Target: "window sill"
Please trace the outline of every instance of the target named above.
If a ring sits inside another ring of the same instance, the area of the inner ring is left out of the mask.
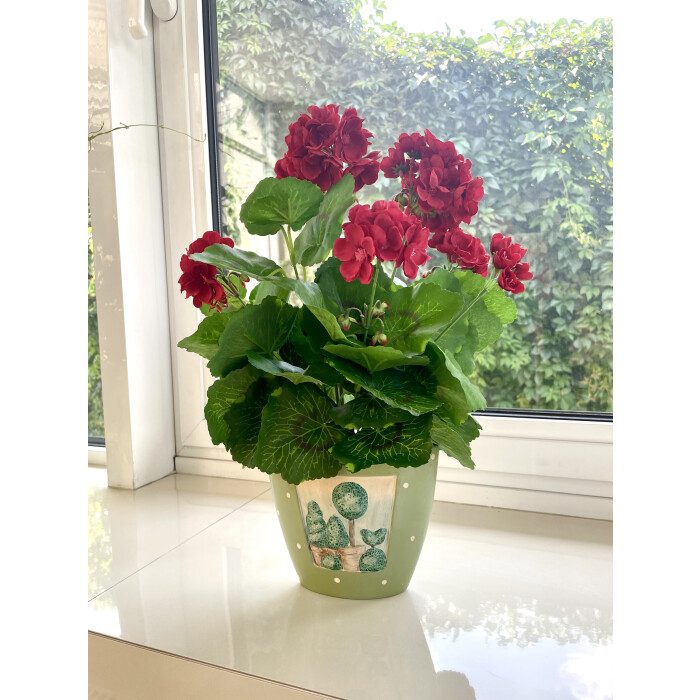
[[[544,698],[557,689],[557,698],[595,687],[603,698],[611,693],[612,523],[599,521],[436,502],[424,549],[408,592],[393,598],[361,603],[317,595],[300,587],[286,551],[267,483],[174,474],[134,491],[107,488],[105,470],[89,469],[91,508],[89,606],[90,691],[148,697],[194,697],[188,688],[207,686],[207,698],[229,697],[234,691],[249,698],[343,697],[473,697]]]

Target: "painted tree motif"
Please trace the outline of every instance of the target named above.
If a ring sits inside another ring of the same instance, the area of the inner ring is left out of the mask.
[[[349,540],[350,546],[355,546],[354,535],[354,530],[355,520],[363,516],[367,510],[368,506],[368,495],[366,490],[360,485],[354,482],[344,482],[337,485],[332,492],[332,500],[335,507],[340,514],[349,521]]]
[[[326,527],[326,535],[324,545],[325,546],[331,549],[340,549],[349,545],[349,538],[342,521],[335,515],[330,518]]]
[[[310,501],[308,505],[306,520],[306,527],[308,542],[317,546],[322,546],[325,540],[326,530],[326,524],[324,520],[322,512],[316,501]]]

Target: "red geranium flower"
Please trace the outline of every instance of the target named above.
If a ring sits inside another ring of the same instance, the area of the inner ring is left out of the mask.
[[[512,244],[512,237],[504,237],[502,233],[496,233],[492,238],[490,246],[494,261],[495,268],[503,269],[512,268],[520,262],[528,250],[517,244]]]
[[[362,227],[351,222],[343,224],[344,238],[338,238],[335,242],[333,248],[333,255],[341,260],[340,271],[346,282],[350,282],[357,278],[363,284],[367,284],[371,281],[373,270],[372,262],[375,256],[375,246],[374,241],[371,237],[366,235]]]
[[[430,233],[418,220],[412,217],[414,221],[405,232],[406,247],[404,249],[399,264],[403,264],[403,270],[406,277],[410,279],[415,279],[418,272],[418,268],[431,259],[427,254],[426,250]]]
[[[348,173],[352,174],[355,180],[355,186],[353,191],[356,192],[365,185],[373,184],[378,179],[379,165],[378,157],[380,151],[373,151],[363,158],[354,163],[350,164],[342,173],[344,175]]]
[[[456,263],[463,270],[469,269],[482,276],[487,277],[489,257],[480,239],[464,232],[460,229],[452,229],[447,231],[434,233],[429,245],[446,255],[450,263]]]
[[[223,286],[216,280],[217,266],[189,259],[189,255],[202,252],[210,245],[220,243],[234,248],[233,239],[221,237],[218,232],[208,231],[200,238],[195,240],[188,248],[185,254],[181,257],[180,266],[183,273],[179,279],[181,291],[186,293],[186,298],[191,297],[196,308],[201,308],[203,302],[219,310],[226,305],[226,296]]]
[[[380,200],[371,205],[356,205],[350,209],[348,216],[350,221],[362,227],[365,235],[370,237],[374,240],[376,256],[383,261],[391,261],[398,260],[402,252],[404,243],[404,233],[406,217],[396,202],[388,202]]]
[[[348,163],[355,163],[365,156],[367,152],[369,144],[368,138],[373,137],[373,133],[362,127],[363,119],[359,118],[355,108],[348,108],[344,110],[343,115],[338,126],[334,150],[334,155],[341,160]]]

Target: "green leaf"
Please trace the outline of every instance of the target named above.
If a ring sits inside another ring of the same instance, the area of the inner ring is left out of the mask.
[[[322,307],[325,302],[323,294],[318,285],[313,282],[305,282],[301,280],[284,277],[268,276],[270,277],[257,277],[263,283],[268,283],[290,292],[294,292],[303,304],[309,306]]]
[[[191,352],[193,352],[207,359],[211,359],[219,350],[219,339],[227,324],[234,316],[230,314],[219,313],[215,313],[204,318],[200,323],[195,333],[179,341],[177,346]]]
[[[323,384],[318,379],[306,375],[303,369],[283,361],[268,357],[263,356],[254,351],[248,351],[247,356],[251,365],[264,372],[287,379],[295,384],[306,383],[312,383],[318,385]]]
[[[503,327],[499,318],[488,310],[483,297],[470,309],[467,315],[469,324],[476,328],[479,337],[477,351],[483,350],[483,349],[497,340],[501,335]]]
[[[474,355],[479,345],[479,335],[476,326],[470,325],[466,315],[436,341],[436,345],[447,355],[448,353],[453,361],[458,365],[465,376],[469,376],[475,369]]]
[[[515,302],[512,298],[507,296],[501,287],[497,286],[491,289],[483,298],[484,303],[488,311],[499,318],[501,324],[508,324],[514,321],[517,315],[517,310]]]
[[[232,404],[224,417],[226,423],[230,431],[230,441],[227,447],[233,459],[247,467],[258,467],[255,459],[262,421],[262,414],[272,392],[278,388],[280,380],[262,377],[249,386],[243,399]]]
[[[458,367],[458,377],[450,371],[456,368],[452,364],[448,367],[445,355],[435,344],[431,343],[426,347],[426,354],[430,359],[430,369],[437,381],[436,395],[440,400],[444,410],[455,423],[460,423],[465,420],[473,409],[461,380],[463,376]]]
[[[372,373],[397,366],[412,365],[427,365],[429,362],[428,358],[422,355],[408,355],[392,347],[380,346],[369,346],[353,347],[346,345],[325,345],[323,351],[357,363]]]
[[[471,382],[462,371],[460,366],[450,351],[444,352],[446,367],[452,376],[458,379],[464,393],[467,405],[470,411],[483,410],[487,405],[485,398],[479,389],[471,383]]]
[[[257,279],[275,275],[284,276],[284,272],[277,263],[269,259],[251,252],[221,244],[214,244],[206,248],[203,252],[191,254],[190,259],[214,265],[220,268],[231,270],[241,273],[245,273]]]
[[[413,415],[420,415],[429,411],[436,410],[442,404],[436,395],[437,382],[428,369],[423,367],[417,367],[406,370],[399,368],[392,368],[371,374],[359,366],[338,357],[329,358],[329,363],[352,383],[360,386],[373,395],[391,406],[409,411]]]
[[[274,297],[267,297],[258,305],[248,305],[235,314],[219,338],[219,349],[207,365],[214,376],[224,376],[233,369],[239,368],[248,362],[247,352],[252,350],[264,355],[270,355],[284,344],[292,328],[298,309]]]
[[[471,454],[470,442],[479,436],[480,425],[470,416],[463,424],[457,426],[434,415],[432,419],[431,434],[432,439],[443,452],[459,461],[463,466],[473,469],[474,465]]]
[[[357,344],[357,341],[346,336],[339,324],[335,315],[326,309],[310,305],[307,307],[310,313],[316,318],[327,333],[330,339],[338,343],[353,344]]]
[[[289,483],[298,484],[305,480],[331,477],[337,474],[342,465],[328,450],[345,437],[346,432],[333,423],[330,411],[333,405],[326,395],[311,385],[305,384],[295,387],[286,384],[273,393],[262,413],[262,423],[259,442],[255,458],[256,466],[266,473],[278,473]]]
[[[332,453],[344,462],[348,471],[355,472],[373,465],[385,463],[397,467],[416,467],[428,463],[432,450],[432,442],[430,431],[433,415],[428,414],[378,429],[364,428],[347,437],[332,448]]]
[[[378,299],[389,302],[390,307],[383,317],[385,332],[388,336],[390,346],[399,350],[419,353],[423,352],[429,339],[452,320],[463,307],[463,299],[461,295],[441,289],[439,286],[431,284],[421,284],[402,288],[395,292],[383,292],[376,295]]]
[[[289,177],[281,179],[270,177],[260,181],[241,207],[240,218],[250,233],[256,235],[271,235],[277,233],[285,225],[296,231],[307,221],[318,214],[323,197],[323,193],[319,187],[311,182]]]
[[[339,270],[341,261],[332,256],[320,266],[316,273],[315,281],[321,289],[327,301],[326,307],[339,314],[350,308],[356,308],[363,309],[364,304],[369,304],[370,298],[371,284],[363,284],[357,279],[349,283],[344,280]],[[380,298],[391,286],[389,278],[381,267],[377,285],[376,298]]]
[[[323,198],[318,214],[306,224],[294,243],[296,258],[305,266],[312,266],[326,259],[332,248],[335,240],[342,235],[342,220],[345,213],[354,201],[354,178],[349,172],[338,182],[331,187]]]
[[[389,406],[384,402],[365,392],[361,392],[357,397],[341,406],[334,407],[331,411],[334,420],[338,425],[349,429],[372,428],[383,428],[410,419],[411,415],[407,411]]]
[[[228,448],[231,443],[230,428],[223,418],[233,403],[243,401],[247,390],[260,376],[261,372],[250,366],[229,373],[225,378],[216,380],[210,387],[207,392],[208,401],[204,409],[204,413],[211,438],[214,445],[222,443]]]

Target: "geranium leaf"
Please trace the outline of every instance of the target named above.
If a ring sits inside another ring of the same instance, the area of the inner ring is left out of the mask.
[[[390,346],[402,351],[408,351],[419,354],[423,352],[429,339],[452,320],[462,308],[463,300],[462,295],[443,290],[439,286],[431,284],[421,284],[402,288],[393,292],[384,292],[376,295],[378,299],[389,302],[390,307],[383,317],[385,332],[388,336]]]
[[[264,355],[270,355],[284,344],[293,326],[298,310],[275,297],[267,297],[258,305],[248,305],[235,314],[219,338],[219,349],[207,365],[214,376],[225,376],[229,371],[239,368],[248,362],[247,351],[252,350]]]
[[[392,368],[371,374],[361,367],[338,357],[331,357],[328,362],[352,383],[360,386],[376,397],[393,407],[403,409],[414,415],[418,415],[438,409],[441,403],[436,394],[437,382],[428,369],[423,367],[414,367],[410,373],[398,368]]]
[[[251,252],[221,244],[214,244],[206,248],[203,252],[192,254],[190,259],[211,264],[224,269],[245,273],[255,278],[277,275],[283,276],[284,272],[277,263],[269,259]]]
[[[497,316],[502,324],[508,324],[513,322],[517,316],[517,309],[514,300],[506,295],[502,288],[497,286],[492,288],[483,298],[484,303],[489,312]]]
[[[469,397],[462,381],[463,375],[460,369],[452,365],[448,367],[445,354],[431,342],[426,349],[426,354],[430,359],[430,369],[437,381],[436,393],[445,411],[455,423],[460,423],[466,419],[472,410],[477,410],[472,406],[473,396],[469,386]],[[458,375],[452,374],[453,369],[457,371]]]
[[[230,444],[230,429],[223,418],[233,403],[243,401],[247,390],[261,375],[260,371],[249,365],[241,369],[229,373],[225,378],[216,380],[209,388],[207,392],[208,401],[204,409],[204,413],[213,445],[224,443],[227,448]]]
[[[323,351],[350,360],[360,365],[372,373],[395,366],[412,365],[427,365],[429,362],[428,358],[422,355],[408,355],[392,347],[380,346],[369,346],[353,347],[346,345],[325,345]]]
[[[470,442],[479,436],[480,425],[470,416],[463,424],[455,425],[434,415],[432,419],[431,434],[432,439],[443,452],[459,461],[463,466],[473,469],[474,465],[471,454]]]
[[[348,173],[338,182],[333,185],[324,196],[318,213],[315,217],[308,221],[294,243],[296,258],[305,266],[314,265],[326,259],[332,248],[335,240],[342,234],[342,220],[345,213],[354,201],[354,177]]]
[[[404,410],[389,406],[384,402],[365,392],[361,392],[359,396],[341,406],[334,407],[331,411],[334,420],[338,425],[349,429],[372,428],[380,429],[400,422],[404,422],[411,418],[411,414]]]
[[[467,377],[462,371],[460,366],[450,351],[444,351],[445,366],[453,377],[457,378],[464,393],[467,405],[470,411],[483,410],[487,405],[485,398],[479,389],[471,383]]]
[[[430,434],[432,415],[428,414],[378,429],[364,428],[346,438],[330,449],[333,454],[344,462],[348,471],[355,472],[373,465],[386,463],[396,467],[417,467],[428,463],[432,449],[432,440]]]
[[[315,280],[321,289],[325,297],[333,306],[332,310],[337,314],[354,307],[362,310],[364,305],[370,303],[371,284],[363,284],[357,279],[349,283],[344,280],[340,272],[341,261],[336,258],[331,257],[320,266],[316,273]],[[380,290],[389,290],[391,283],[383,268],[379,268],[376,298],[381,298]]]
[[[335,315],[326,309],[318,306],[309,305],[308,309],[324,328],[331,340],[337,343],[353,344],[357,344],[357,341],[346,336],[339,324]]]
[[[323,193],[319,187],[311,182],[290,177],[279,179],[271,177],[260,181],[241,207],[240,218],[250,233],[256,235],[271,235],[277,233],[285,225],[296,231],[307,221],[318,214],[323,197]]]
[[[292,365],[286,362],[263,356],[254,351],[248,351],[247,356],[250,363],[258,369],[269,374],[285,378],[295,384],[306,383],[312,383],[319,386],[323,383],[314,377],[306,375],[303,369],[297,366]]]
[[[346,432],[333,423],[330,412],[333,405],[326,395],[308,383],[293,387],[286,384],[273,393],[263,411],[259,442],[255,457],[256,466],[267,474],[278,473],[289,483],[298,484],[305,480],[330,477],[337,474],[342,465],[328,450],[345,437]]]
[[[228,322],[233,316],[230,314],[215,313],[204,318],[200,323],[195,333],[179,341],[177,345],[178,347],[197,354],[207,359],[211,359],[218,352],[219,348],[218,342],[221,335]]]
[[[262,419],[262,412],[268,401],[271,393],[277,388],[281,380],[275,379],[271,380],[263,377],[252,383],[249,387],[241,401],[234,402],[224,416],[224,420],[229,430],[230,439],[226,446],[233,458],[240,463],[247,467],[256,467],[255,456],[257,449]]]
[[[293,291],[304,305],[320,307],[324,305],[324,299],[323,294],[318,285],[313,282],[306,282],[299,280],[285,277],[270,276],[266,277],[255,277],[262,282],[271,284],[287,291]]]

